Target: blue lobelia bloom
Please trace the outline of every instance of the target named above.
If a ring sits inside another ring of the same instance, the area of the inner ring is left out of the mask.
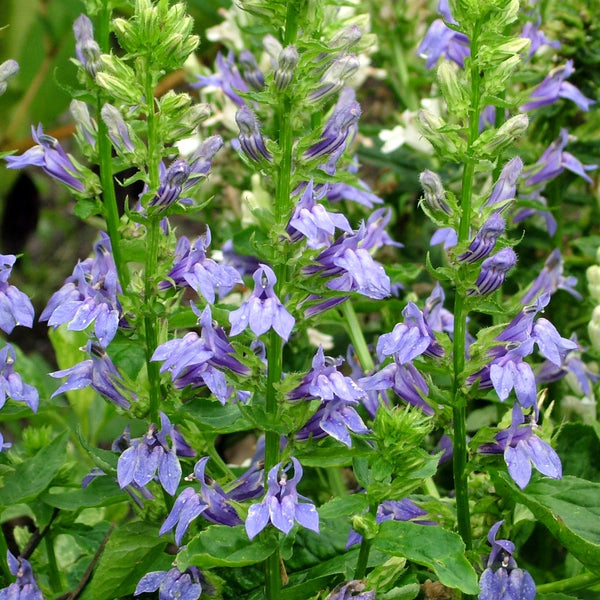
[[[68,323],[68,329],[78,331],[85,330],[91,323],[95,322],[95,334],[100,344],[106,348],[115,335],[121,319],[122,311],[118,298],[121,290],[111,252],[110,240],[106,233],[100,232],[100,239],[94,246],[95,257],[86,259],[76,265],[72,275],[67,278],[62,288],[53,294],[40,317],[40,321],[48,321],[48,325],[55,327]]]
[[[375,589],[366,591],[364,591],[366,586],[365,581],[361,580],[353,580],[335,588],[327,597],[325,600],[375,600]]]
[[[236,105],[241,107],[245,105],[244,101],[237,92],[249,92],[249,86],[240,73],[235,63],[235,55],[231,50],[225,58],[221,52],[217,53],[216,63],[218,72],[210,76],[198,76],[198,81],[192,86],[201,88],[209,86],[214,86],[221,89]]]
[[[564,150],[568,142],[568,132],[566,128],[562,128],[559,137],[551,143],[533,167],[529,169],[524,173],[526,185],[531,186],[550,181],[559,175],[566,169],[580,176],[589,183],[592,183],[592,179],[585,172],[596,169],[598,165],[583,165],[578,159],[568,152]]]
[[[470,43],[468,37],[464,34],[452,29],[445,24],[442,19],[436,19],[430,26],[424,38],[417,49],[417,54],[426,60],[426,67],[429,69],[433,68],[438,61],[440,57],[444,56],[455,63],[463,69],[465,58],[470,55]]]
[[[133,153],[135,148],[131,138],[130,130],[122,115],[118,109],[109,103],[105,103],[102,107],[101,112],[101,116],[108,129],[108,135],[115,148],[120,152],[126,152]]]
[[[271,522],[275,527],[287,535],[291,530],[296,520],[303,527],[319,533],[319,517],[315,506],[306,498],[298,494],[296,487],[302,476],[302,468],[298,460],[292,457],[291,459],[294,470],[294,476],[288,480],[286,473],[281,468],[281,463],[276,464],[268,473],[268,490],[262,502],[251,506],[249,510],[245,525],[250,541]],[[299,502],[303,499],[307,502]]]
[[[186,477],[186,481],[194,479],[200,483],[201,489],[199,493],[192,487],[185,488],[177,498],[170,513],[158,533],[162,535],[170,531],[175,527],[175,541],[179,546],[191,522],[200,515],[212,522],[232,526],[238,525],[242,523],[235,510],[229,503],[229,498],[216,482],[208,486],[205,470],[209,457],[205,457],[196,463],[194,470],[194,474],[192,478]]]
[[[382,502],[378,507],[376,513],[376,522],[379,524],[387,520],[404,521],[412,521],[424,525],[438,525],[434,521],[420,519],[428,513],[416,505],[413,501],[408,498],[404,498],[398,501],[390,500]],[[346,549],[362,541],[362,536],[351,528],[349,534],[346,544]]]
[[[538,276],[521,299],[521,303],[526,305],[531,303],[538,295],[547,294],[552,295],[559,289],[563,289],[569,293],[574,297],[581,300],[582,296],[573,287],[577,282],[576,278],[572,276],[566,277],[563,274],[563,260],[559,249],[555,249],[547,259],[542,270]]]
[[[542,45],[547,45],[555,49],[560,49],[561,43],[557,40],[554,41],[548,40],[543,32],[539,30],[541,23],[541,18],[539,15],[536,22],[530,21],[526,22],[521,33],[521,37],[526,38],[530,40],[529,55],[530,59]]]
[[[322,186],[316,194],[312,178],[305,186],[301,196],[297,203],[286,230],[293,242],[299,241],[304,236],[308,248],[316,249],[330,246],[336,228],[349,233],[353,230],[344,214],[328,212],[322,204],[316,203],[327,191],[327,186]]]
[[[559,66],[552,70],[549,74],[533,91],[530,97],[530,101],[520,107],[520,111],[526,111],[555,103],[560,98],[565,98],[571,100],[582,110],[587,112],[594,103],[596,102],[586,97],[572,84],[565,81],[574,71],[572,60],[568,60],[564,65]]]
[[[337,368],[343,361],[342,357],[335,359],[325,356],[321,345],[313,359],[311,369],[298,386],[287,395],[290,400],[310,399],[333,400],[336,396],[354,404],[365,397],[365,392],[349,377],[342,374]]]
[[[409,302],[403,311],[404,322],[396,325],[391,333],[380,335],[377,344],[377,355],[382,362],[386,356],[393,355],[396,362],[401,365],[408,363],[424,353],[432,357],[440,357],[444,354],[442,347],[436,342],[434,333],[426,322],[422,312],[413,302]]]
[[[8,283],[16,257],[13,255],[4,255],[0,254],[0,329],[10,334],[13,330],[15,326],[20,325],[27,327],[32,327],[34,316],[34,309],[30,300],[27,295]]]
[[[89,340],[86,349],[91,358],[75,365],[70,368],[50,373],[50,376],[57,378],[68,377],[67,381],[63,384],[53,393],[52,397],[70,390],[82,389],[89,386],[97,392],[115,404],[125,409],[129,409],[130,402],[127,396],[137,399],[135,394],[126,387],[122,377],[101,344]]]
[[[243,76],[245,80],[254,90],[259,91],[263,89],[265,85],[265,81],[263,73],[262,73],[254,56],[250,51],[244,49],[239,53],[238,61],[242,69]]]
[[[159,188],[155,196],[148,204],[149,207],[158,207],[164,209],[177,202],[182,191],[183,185],[187,180],[190,173],[190,169],[186,160],[181,158],[173,161],[167,169],[162,161],[159,165],[160,183]]]
[[[134,596],[144,593],[159,592],[159,600],[195,600],[199,598],[206,583],[202,574],[198,568],[194,566],[190,566],[182,572],[176,566],[168,571],[157,571],[146,574],[139,582],[134,593]]]
[[[498,289],[504,282],[506,275],[515,265],[517,261],[516,253],[509,247],[502,249],[482,262],[480,273],[475,283],[475,287],[468,291],[469,296],[477,294],[484,295],[488,294]]]
[[[525,423],[525,418],[519,404],[515,403],[512,410],[512,419],[510,427],[506,430],[499,432],[495,437],[495,442],[483,445],[478,449],[485,454],[503,454],[510,476],[521,489],[525,488],[530,480],[532,472],[532,464],[543,474],[554,479],[560,479],[562,475],[562,467],[560,459],[552,447],[535,435],[533,428],[537,426],[534,419],[536,410],[528,417],[529,423]]]
[[[19,557],[14,557],[10,551],[7,551],[7,561],[9,569],[12,575],[16,576],[16,581],[0,591],[0,600],[43,600],[43,596],[34,577],[31,565],[26,559]]]
[[[147,432],[143,437],[131,440],[131,446],[124,451],[118,459],[117,468],[117,477],[119,485],[122,489],[133,482],[141,487],[145,486],[158,475],[158,479],[166,492],[173,496],[177,489],[181,476],[181,467],[176,455],[176,447],[174,441],[174,427],[164,413],[160,412],[161,426],[160,432],[155,424],[151,424]],[[166,439],[168,435],[171,439],[171,447]]]
[[[14,365],[16,358],[16,354],[14,349],[10,344],[6,344],[0,351],[0,409],[4,406],[7,397],[16,401],[25,402],[33,412],[36,412],[39,404],[39,395],[36,388],[23,382],[20,375],[14,371]]]
[[[175,258],[173,267],[168,274],[169,279],[159,283],[159,289],[167,289],[173,285],[185,287],[190,287],[200,294],[212,305],[215,301],[216,294],[220,299],[229,294],[236,284],[241,284],[243,281],[238,271],[232,266],[220,264],[207,257],[206,253],[211,241],[211,232],[207,225],[205,234],[198,237],[192,244],[187,237],[183,236],[178,240],[175,252]]]
[[[32,137],[37,144],[19,156],[6,156],[7,168],[12,169],[20,169],[30,166],[37,166],[42,168],[48,175],[75,190],[81,192],[85,191],[85,184],[81,181],[82,175],[71,159],[66,153],[55,138],[44,133],[41,123],[37,129],[32,128]]]
[[[269,329],[273,328],[281,338],[287,341],[295,323],[295,319],[287,310],[276,295],[274,289],[277,280],[274,271],[267,265],[261,263],[253,275],[255,286],[250,298],[243,303],[238,309],[229,313],[229,319],[232,326],[230,332],[231,337],[237,335],[249,326],[253,333],[258,336],[266,333]]]
[[[517,156],[508,161],[502,170],[486,204],[487,208],[497,205],[499,211],[505,210],[507,202],[515,197],[517,184],[523,169],[523,163],[520,157]]]
[[[485,569],[480,578],[480,593],[477,600],[534,600],[536,593],[535,581],[527,571],[517,568],[517,564],[512,555],[515,548],[513,543],[508,540],[496,540],[495,535],[504,521],[498,521],[490,530],[488,534],[488,540],[492,547]]]
[[[224,405],[234,392],[233,388],[228,385],[224,372],[228,370],[241,375],[248,375],[250,370],[236,359],[234,355],[235,351],[222,328],[213,322],[210,307],[206,307],[202,313],[198,312],[196,308],[192,303],[192,309],[199,317],[199,323],[202,327],[200,336],[194,332],[190,332],[183,337],[168,341],[158,346],[152,357],[152,361],[164,361],[159,372],[169,371],[176,388],[182,389],[189,385],[196,388],[206,385],[215,395],[220,402]],[[238,392],[238,399],[245,401],[245,392]]]

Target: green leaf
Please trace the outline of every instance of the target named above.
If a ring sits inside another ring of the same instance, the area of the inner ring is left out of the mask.
[[[322,519],[333,519],[343,517],[347,518],[353,515],[363,513],[368,507],[368,499],[366,494],[353,494],[343,497],[339,497],[335,498],[323,505],[318,510],[319,514]]]
[[[224,407],[217,401],[205,398],[197,398],[190,402],[185,404],[180,412],[184,419],[190,418],[212,431],[221,433],[236,432],[252,429],[253,425],[248,420],[244,418],[236,404],[227,403]]]
[[[592,426],[581,423],[566,423],[561,428],[556,444],[556,450],[561,459],[563,470],[563,475],[570,475],[600,483],[600,468],[597,464],[597,458],[600,454],[600,440]]]
[[[139,521],[125,523],[122,527],[114,531],[108,541],[99,561],[92,580],[86,587],[80,600],[110,600],[127,596],[133,593],[138,582],[147,572],[154,570],[169,569],[174,557],[162,552],[167,543],[164,539],[157,536],[158,531],[157,527]]]
[[[536,600],[578,600],[578,598],[574,596],[569,595],[559,592],[551,592],[549,593],[542,593],[536,595]]]
[[[212,525],[193,538],[178,555],[178,565],[181,570],[192,564],[202,569],[218,567],[240,567],[254,564],[263,561],[274,552],[278,545],[275,539],[267,535],[258,537],[250,541],[243,525],[231,527],[223,525]]]
[[[0,492],[0,506],[8,506],[19,503],[23,503],[31,501],[47,488],[66,460],[66,451],[69,432],[65,431],[53,440],[50,444],[43,448],[33,457],[24,461],[16,467],[13,473],[4,479],[4,485]]]
[[[104,506],[128,500],[129,496],[122,490],[119,487],[112,477],[104,476],[99,476],[93,480],[84,488],[76,488],[68,492],[53,493],[50,491],[45,492],[41,497],[44,502],[49,505],[60,509],[72,511],[91,507]]]
[[[543,523],[546,527],[565,547],[576,558],[590,569],[600,573],[600,484],[566,475],[562,480],[542,479],[529,484],[525,490],[520,490],[505,473],[498,473],[499,482],[514,499],[528,507],[536,518]]]
[[[441,583],[449,587],[457,588],[467,594],[478,594],[480,590],[476,573],[465,557],[465,547],[461,537],[438,526],[425,526],[410,522],[394,521],[390,520],[382,523],[378,534],[374,541],[373,547],[392,556],[403,556],[412,561],[432,569],[438,577]]]

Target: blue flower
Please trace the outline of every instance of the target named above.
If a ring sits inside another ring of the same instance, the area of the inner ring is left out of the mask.
[[[450,28],[440,19],[436,19],[430,26],[425,36],[417,50],[417,54],[422,58],[426,59],[426,66],[429,70],[434,67],[440,57],[445,56],[463,69],[465,58],[470,55],[470,43],[467,36]]]
[[[142,487],[148,484],[157,475],[162,486],[172,497],[175,493],[181,478],[181,467],[176,455],[176,447],[174,443],[173,426],[166,415],[161,412],[161,431],[152,423],[144,437],[131,440],[131,446],[124,451],[118,459],[117,468],[117,479],[121,489],[132,483]],[[172,445],[168,445],[167,436],[171,437]]]
[[[37,144],[19,156],[6,156],[7,168],[12,169],[20,169],[30,166],[39,166],[50,176],[77,191],[81,192],[85,191],[85,185],[81,180],[82,174],[62,148],[57,140],[53,137],[44,133],[41,123],[37,129],[32,128],[32,137]]]
[[[505,220],[497,213],[493,213],[483,225],[471,242],[467,250],[459,255],[456,259],[462,262],[471,263],[475,262],[487,256],[494,248],[497,239],[505,231]]]
[[[568,60],[564,65],[559,66],[552,70],[546,78],[535,88],[530,97],[530,101],[520,107],[520,111],[526,111],[556,103],[560,97],[572,100],[580,109],[587,112],[595,102],[589,98],[585,97],[575,86],[570,83],[565,81],[574,71],[572,60]]]
[[[255,286],[250,298],[243,303],[238,309],[229,313],[229,319],[232,326],[230,332],[231,337],[237,335],[249,326],[253,333],[258,336],[262,335],[272,328],[287,342],[296,320],[287,310],[276,295],[274,289],[277,280],[274,271],[267,265],[261,263],[253,275]]]
[[[492,548],[488,559],[486,568],[482,574],[479,582],[481,591],[477,600],[534,600],[536,593],[536,588],[532,576],[526,571],[518,568],[512,555],[515,549],[514,544],[508,540],[496,540],[495,535],[504,521],[498,521],[490,530],[488,534],[488,540]]]
[[[31,565],[26,559],[19,557],[15,558],[9,550],[7,556],[8,567],[12,575],[16,576],[16,581],[0,591],[0,600],[43,600],[43,596],[34,577]]]
[[[166,289],[174,284],[178,286],[190,287],[200,294],[212,305],[215,301],[215,294],[222,298],[231,292],[235,285],[243,283],[241,276],[233,266],[219,264],[206,256],[206,252],[211,242],[211,232],[207,226],[206,232],[192,244],[187,237],[183,236],[179,239],[176,247],[174,264],[168,275],[169,279],[159,283],[159,289]]]
[[[94,246],[95,257],[86,259],[76,265],[71,276],[67,278],[62,288],[53,294],[40,317],[40,321],[48,321],[48,325],[55,327],[68,323],[68,330],[83,331],[93,322],[95,334],[100,344],[105,348],[113,340],[120,322],[122,312],[118,297],[122,290],[118,280],[115,264],[112,257],[110,240],[106,233],[100,232],[100,239]]]
[[[235,57],[233,51],[229,51],[226,59],[220,51],[217,55],[216,62],[218,73],[210,76],[199,76],[197,82],[192,86],[199,87],[215,86],[219,88],[238,106],[244,106],[244,101],[236,92],[249,92],[248,85],[241,75],[234,61]]]
[[[250,51],[244,49],[239,53],[238,61],[241,66],[244,79],[253,89],[259,91],[264,88],[265,84],[264,76],[260,69],[254,56]]]
[[[302,476],[302,468],[298,460],[292,457],[291,459],[294,470],[294,476],[288,480],[286,473],[281,468],[281,462],[274,466],[268,473],[268,490],[262,502],[251,506],[249,510],[245,525],[248,536],[251,540],[271,522],[275,527],[287,535],[291,531],[295,520],[304,527],[319,533],[319,517],[315,506],[306,498],[298,494],[296,487]],[[299,502],[300,498],[307,502]]]
[[[553,295],[559,289],[565,290],[578,300],[582,299],[581,294],[575,290],[573,286],[577,283],[577,279],[573,276],[565,277],[563,274],[563,259],[559,249],[555,249],[549,256],[546,261],[543,268],[538,276],[521,299],[521,303],[526,305],[531,303],[538,295],[545,294]]]
[[[70,390],[82,389],[89,386],[115,404],[125,409],[130,408],[130,402],[126,396],[126,394],[136,399],[135,394],[127,388],[122,378],[111,359],[106,353],[102,345],[96,342],[89,341],[86,348],[91,358],[75,365],[70,368],[50,373],[50,376],[57,378],[68,377],[67,381],[63,384],[53,393],[52,397]]]
[[[13,59],[9,59],[0,64],[0,95],[4,94],[8,86],[7,82],[11,78],[17,74],[19,70],[19,66],[17,62]]]
[[[498,205],[498,208],[501,212],[506,206],[506,202],[515,197],[517,184],[523,169],[523,161],[517,156],[508,161],[502,170],[486,204],[487,207]]]
[[[320,101],[338,92],[343,89],[347,81],[358,69],[360,65],[359,59],[354,54],[343,54],[331,62],[321,77],[318,86],[308,94],[308,101],[313,102]]]
[[[554,479],[560,479],[562,475],[562,467],[560,459],[551,446],[539,438],[533,431],[536,425],[534,419],[536,411],[529,417],[530,423],[526,423],[521,407],[516,402],[512,410],[512,419],[510,427],[506,430],[499,432],[495,437],[495,442],[481,446],[479,450],[483,453],[493,454],[498,453],[503,453],[508,470],[510,476],[521,489],[525,488],[530,480],[532,472],[532,464],[543,474]]]
[[[75,21],[73,25],[73,30],[76,41],[75,49],[78,60],[93,78],[102,67],[101,58],[100,60],[101,52],[100,48],[93,36],[93,25],[91,21],[85,14],[81,14]]]
[[[185,569],[182,573],[176,566],[168,571],[157,571],[146,574],[139,582],[134,593],[135,596],[145,592],[148,593],[159,591],[159,600],[196,600],[200,597],[203,587],[206,583],[202,574],[197,567],[192,566]]]
[[[25,402],[33,412],[36,412],[39,404],[39,395],[36,388],[23,382],[20,375],[14,371],[13,367],[16,357],[15,351],[10,344],[6,344],[0,351],[0,409],[4,406],[7,397],[16,401]]]
[[[358,413],[351,405],[359,402],[353,402],[334,396],[332,400],[324,401],[306,423],[296,434],[296,439],[301,440],[312,439],[320,439],[328,435],[351,448],[352,442],[349,431],[360,434],[371,432],[365,425]]]
[[[375,600],[375,589],[366,591],[364,591],[366,586],[365,581],[361,580],[353,580],[335,588],[327,597],[326,600]]]
[[[30,300],[27,295],[8,283],[16,257],[13,255],[4,255],[0,254],[0,328],[7,333],[11,333],[16,325],[21,325],[27,327],[32,327],[34,316],[34,309]]]

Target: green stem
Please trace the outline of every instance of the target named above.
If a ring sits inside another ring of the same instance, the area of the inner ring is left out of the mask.
[[[354,348],[357,354],[359,362],[365,374],[371,372],[374,368],[374,363],[370,353],[359,321],[351,301],[347,300],[342,304],[341,309],[347,323],[349,335]]]
[[[338,497],[343,497],[348,494],[348,490],[345,482],[343,477],[341,468],[328,468],[326,472],[330,490],[333,496]]]
[[[158,261],[158,244],[160,232],[160,224],[157,218],[151,218],[148,224],[146,244],[145,277],[145,312],[144,321],[146,348],[146,361],[149,385],[150,420],[154,423],[158,423],[159,419],[160,379],[159,366],[157,362],[151,360],[158,344],[156,326],[156,317],[154,311],[155,277]]]
[[[592,573],[585,573],[573,577],[536,586],[537,592],[543,594],[575,591],[588,588],[593,585],[600,582],[600,575]]]
[[[363,536],[360,547],[358,559],[354,574],[354,578],[358,580],[364,578],[366,574],[366,570],[368,565],[368,560],[372,541],[367,539]]]
[[[453,392],[454,396],[453,417],[453,465],[458,526],[459,532],[468,551],[472,546],[468,482],[466,469],[467,463],[466,424],[466,398],[462,391],[461,381],[463,376],[465,365],[466,337],[468,312],[465,294],[457,289],[454,308],[453,357]],[[471,38],[471,66],[470,70],[471,86],[471,106],[469,121],[467,160],[463,171],[461,201],[461,210],[458,235],[459,243],[467,241],[470,235],[473,186],[476,159],[473,154],[473,145],[479,135],[480,97],[480,77],[477,65],[478,39],[480,24],[477,24]]]
[[[4,576],[5,582],[12,581],[13,577],[8,567],[7,560],[7,554],[8,548],[4,534],[4,532],[0,527],[0,569]]]
[[[396,93],[407,109],[414,112],[418,110],[419,106],[419,101],[411,85],[411,81],[407,66],[406,57],[404,49],[400,42],[400,37],[395,34],[392,38],[392,44],[394,60],[394,74],[398,76],[399,81],[394,87]]]

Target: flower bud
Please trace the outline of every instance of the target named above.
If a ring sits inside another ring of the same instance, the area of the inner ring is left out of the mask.
[[[513,249],[509,247],[502,249],[494,255],[484,260],[481,266],[481,270],[475,284],[475,289],[468,290],[468,295],[483,295],[488,294],[498,289],[504,282],[507,272],[515,266],[517,261],[517,256]]]
[[[250,108],[244,106],[236,112],[235,119],[240,131],[239,140],[241,148],[248,157],[255,162],[259,162],[265,159],[270,161],[272,156],[265,146],[264,140],[259,128],[259,123],[257,117]]]
[[[0,64],[0,96],[6,91],[7,87],[7,81],[15,75],[16,75],[19,70],[19,65],[14,59],[10,59]]]
[[[358,69],[360,65],[358,58],[354,55],[347,55],[333,61],[320,79],[320,85],[307,96],[309,100],[315,102],[323,99],[339,91],[345,86],[346,82]]]
[[[90,146],[94,147],[96,139],[97,129],[96,123],[91,119],[87,104],[79,100],[73,99],[70,105],[70,112],[77,126],[79,132]]]
[[[337,33],[331,40],[329,46],[330,48],[341,49],[348,49],[361,40],[363,34],[361,28],[357,25],[353,25],[346,27]]]
[[[423,198],[427,205],[436,212],[442,211],[448,215],[452,215],[452,211],[445,200],[446,194],[441,180],[437,174],[429,170],[424,170],[420,176],[420,181],[423,188],[424,194]]]
[[[276,64],[283,50],[283,47],[279,41],[272,35],[268,34],[263,39],[263,46],[265,50],[269,55],[276,66]]]
[[[461,111],[466,111],[468,106],[468,102],[464,88],[458,79],[457,65],[448,61],[443,61],[438,68],[437,76],[446,104],[456,110]]]
[[[488,255],[493,249],[497,239],[505,230],[505,220],[497,213],[493,213],[480,229],[466,251],[457,257],[460,262],[472,263]]]
[[[265,82],[264,77],[253,54],[247,50],[243,50],[239,55],[238,60],[242,68],[243,75],[248,84],[255,90],[259,91],[264,88]]]
[[[110,104],[106,103],[101,110],[101,116],[108,129],[108,135],[116,149],[121,152],[125,151],[134,152],[135,149],[131,139],[128,126],[117,108]]]
[[[278,57],[278,66],[274,73],[274,80],[276,88],[281,91],[287,88],[292,79],[294,70],[298,63],[300,57],[294,45],[290,45],[281,51]]]
[[[596,350],[600,350],[600,306],[596,306],[593,311],[592,315],[592,319],[588,325],[588,332],[590,340],[593,346]]]
[[[528,115],[521,113],[509,119],[496,130],[483,133],[474,145],[481,154],[496,154],[512,146],[517,139],[527,130],[529,122]]]
[[[590,294],[595,301],[600,305],[600,266],[594,265],[588,268],[586,272]]]

